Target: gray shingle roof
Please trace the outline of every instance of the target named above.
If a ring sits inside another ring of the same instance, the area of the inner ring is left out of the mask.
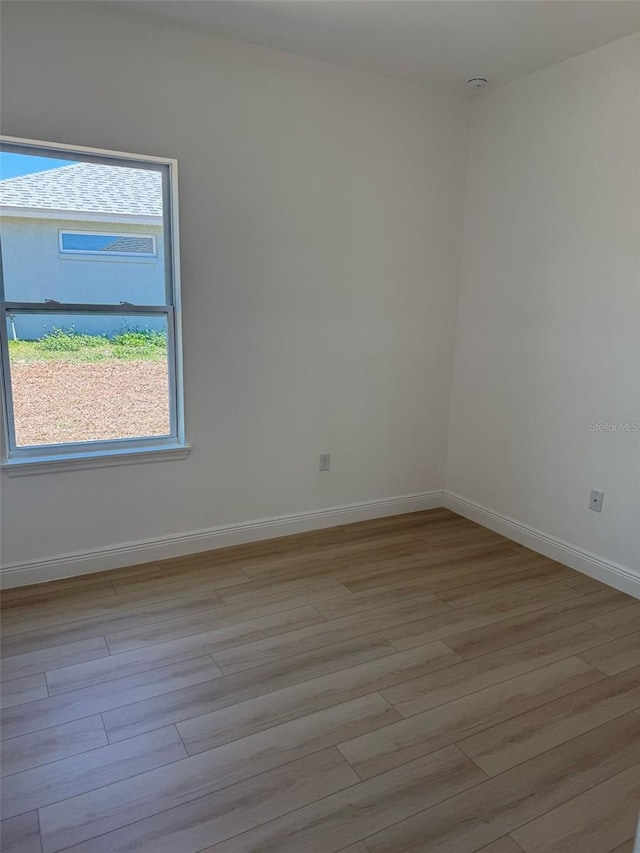
[[[0,206],[70,211],[90,213],[149,216],[162,216],[162,179],[159,171],[84,162],[32,174],[7,179],[0,181]]]
[[[126,237],[120,237],[102,248],[100,252],[122,252],[136,254],[153,254],[153,240],[151,236],[128,236]]]

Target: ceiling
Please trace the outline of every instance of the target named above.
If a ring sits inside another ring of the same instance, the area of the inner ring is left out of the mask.
[[[503,83],[640,30],[640,3],[635,0],[257,0],[126,0],[126,9],[228,37],[388,75],[464,90],[467,77],[486,76],[492,84]]]

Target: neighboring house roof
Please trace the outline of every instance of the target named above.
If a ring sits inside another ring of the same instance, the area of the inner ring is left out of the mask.
[[[0,207],[87,214],[114,214],[118,216],[149,216],[160,217],[162,213],[162,179],[160,171],[84,162],[32,174],[0,180]]]

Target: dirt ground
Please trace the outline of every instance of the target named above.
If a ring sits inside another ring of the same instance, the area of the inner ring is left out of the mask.
[[[169,434],[169,417],[167,365],[165,361],[135,360],[106,360],[93,363],[79,363],[56,361],[13,362],[11,368],[17,446]]]

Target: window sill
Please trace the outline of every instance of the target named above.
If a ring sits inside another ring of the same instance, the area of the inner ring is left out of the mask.
[[[2,464],[3,472],[12,477],[80,470],[90,468],[100,468],[187,458],[192,448],[188,445],[172,445],[170,446],[100,452],[71,453],[67,455],[43,456],[35,458],[11,459]]]

